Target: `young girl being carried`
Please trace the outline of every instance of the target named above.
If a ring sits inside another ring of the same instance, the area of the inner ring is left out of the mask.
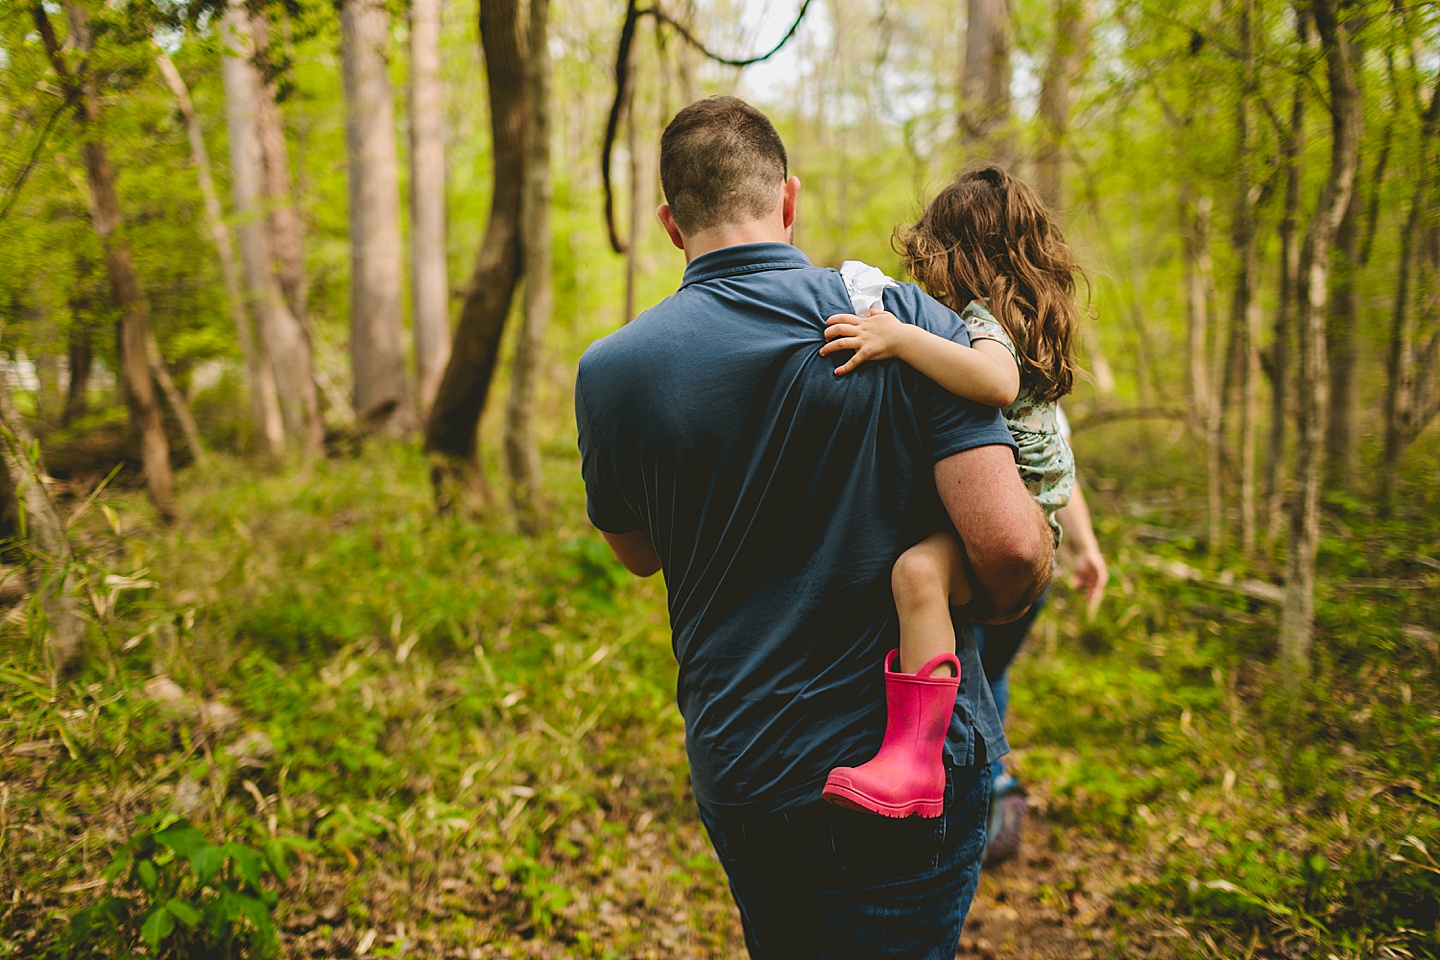
[[[1017,446],[1019,473],[1049,518],[1058,545],[1061,530],[1053,515],[1069,501],[1074,483],[1074,458],[1057,420],[1057,401],[1071,390],[1077,369],[1072,348],[1078,317],[1075,274],[1081,270],[1061,232],[1033,189],[995,165],[965,172],[934,199],[916,224],[896,234],[909,273],[931,294],[957,311],[969,331],[970,347],[905,323],[879,307],[881,289],[894,283],[873,267],[849,260],[841,269],[857,313],[829,317],[822,354],[855,351],[835,372],[841,376],[868,361],[892,358],[902,361],[958,397],[1001,408]],[[892,582],[900,629],[900,648],[886,657],[887,728],[879,754],[863,766],[832,769],[823,792],[826,800],[892,817],[942,815],[944,786],[943,747],[960,680],[951,607],[968,603],[974,594],[960,542],[953,529],[934,534],[904,552],[893,567]]]

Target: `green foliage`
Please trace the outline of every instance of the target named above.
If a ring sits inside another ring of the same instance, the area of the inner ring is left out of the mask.
[[[142,944],[154,958],[264,958],[278,954],[279,941],[271,913],[278,896],[264,884],[267,873],[283,882],[288,876],[287,845],[279,840],[268,841],[262,851],[237,842],[214,845],[191,822],[171,815],[153,814],[137,819],[141,829],[112,859],[103,876],[120,890],[77,912],[71,920],[69,940],[57,953],[66,958],[138,956]]]
[[[1087,624],[1075,598],[1057,598],[1052,627],[1041,621],[1038,653],[1021,659],[1012,675],[1019,776],[1045,783],[1049,816],[1068,833],[1119,839],[1139,856],[1116,900],[1132,915],[1179,917],[1221,945],[1217,956],[1241,955],[1249,942],[1300,942],[1320,954],[1340,957],[1433,956],[1440,950],[1440,862],[1440,700],[1433,678],[1440,667],[1440,575],[1412,559],[1433,550],[1439,531],[1432,487],[1419,485],[1403,522],[1383,521],[1368,504],[1350,504],[1322,541],[1317,675],[1299,700],[1285,694],[1274,659],[1277,610],[1222,586],[1171,579],[1151,558],[1207,564],[1192,542],[1149,526],[1135,529],[1101,509],[1100,532],[1117,576],[1097,621]],[[1116,469],[1102,437],[1090,437],[1095,485],[1165,487],[1163,475]],[[1412,454],[1408,475],[1428,476],[1440,451],[1433,442]],[[1239,557],[1225,558],[1235,578],[1248,575]]]

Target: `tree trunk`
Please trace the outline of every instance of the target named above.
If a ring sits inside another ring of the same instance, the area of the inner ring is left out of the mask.
[[[1064,207],[1064,155],[1070,120],[1072,82],[1079,80],[1088,44],[1090,13],[1090,0],[1061,0],[1056,9],[1055,32],[1039,95],[1039,110],[1042,123],[1040,141],[1036,154],[1036,184],[1040,195],[1052,210],[1059,213]]]
[[[31,582],[38,589],[40,602],[47,618],[46,651],[56,676],[65,673],[80,660],[85,643],[85,625],[79,602],[79,586],[71,543],[47,490],[44,467],[28,452],[39,449],[26,424],[14,407],[7,382],[0,376],[0,462],[3,466],[6,484],[24,511],[26,522],[24,527],[34,548],[28,552]]]
[[[263,13],[243,11],[254,47],[250,59],[256,91],[254,120],[263,171],[262,187],[266,220],[269,232],[268,245],[276,276],[289,313],[298,323],[306,339],[305,350],[309,354],[308,279],[304,268],[302,226],[294,200],[284,122],[279,106],[275,70],[270,53],[271,46],[269,22]],[[278,387],[283,398],[288,391],[283,379]]]
[[[67,426],[87,412],[87,396],[93,363],[93,355],[90,325],[82,319],[74,318],[68,336],[69,379],[66,402],[62,423]]]
[[[544,336],[553,306],[551,267],[552,258],[550,217],[552,201],[550,166],[550,94],[551,72],[548,45],[548,0],[529,0],[527,91],[530,108],[530,120],[522,202],[523,256],[527,268],[523,300],[522,324],[512,365],[511,386],[507,407],[506,456],[510,476],[512,499],[522,530],[533,535],[541,526],[539,458],[533,423],[536,379],[541,368]],[[639,185],[631,181],[632,195]],[[635,245],[635,236],[631,235],[631,250]]]
[[[1013,144],[1009,129],[1011,104],[1011,66],[1012,30],[1008,0],[967,0],[968,12],[962,72],[960,130],[961,143],[968,154],[1007,163],[1013,158]]]
[[[1201,261],[1208,257],[1199,206],[1193,199],[1190,185],[1188,180],[1181,182],[1179,211],[1184,251],[1183,265],[1186,292],[1189,407],[1192,429],[1199,433],[1207,419],[1211,401],[1206,345],[1210,321],[1209,304]],[[1201,203],[1208,208],[1209,198],[1202,198]]]
[[[1202,196],[1190,206],[1188,185],[1181,186],[1188,310],[1189,379],[1191,387],[1191,428],[1203,430],[1206,441],[1207,467],[1208,550],[1213,556],[1223,547],[1223,522],[1222,453],[1224,394],[1220,388],[1221,326],[1215,307],[1214,265],[1209,248],[1210,219],[1212,206],[1210,197]]]
[[[287,305],[275,271],[270,247],[271,233],[265,218],[265,176],[256,118],[260,88],[252,62],[253,47],[248,16],[240,3],[227,7],[222,26],[225,53],[221,64],[225,91],[233,201],[238,223],[238,237],[250,310],[255,318],[259,341],[246,363],[251,363],[252,403],[260,446],[266,455],[277,456],[284,450],[287,431],[307,449],[315,449],[319,416],[306,418],[305,383],[294,383],[293,364],[282,353],[302,330]],[[286,380],[286,410],[281,407],[280,371],[293,375]]]
[[[1325,331],[1330,370],[1330,387],[1325,446],[1325,474],[1328,487],[1343,490],[1352,487],[1358,417],[1358,404],[1356,379],[1357,347],[1356,327],[1359,322],[1359,279],[1360,199],[1358,189],[1353,192],[1337,231],[1331,258],[1329,301]]]
[[[1231,338],[1240,359],[1236,372],[1239,376],[1241,425],[1241,548],[1248,557],[1254,553],[1257,536],[1256,483],[1257,433],[1260,369],[1259,356],[1260,306],[1258,298],[1259,258],[1254,211],[1258,191],[1252,185],[1250,129],[1250,100],[1256,93],[1253,31],[1254,0],[1240,0],[1239,32],[1242,58],[1242,91],[1236,102],[1237,153],[1236,204],[1233,220],[1233,243],[1239,267],[1234,292]]]
[[[90,191],[92,221],[103,250],[112,292],[121,313],[120,353],[131,427],[139,441],[147,488],[161,518],[168,523],[175,518],[174,489],[168,442],[165,435],[148,362],[149,306],[127,241],[112,169],[98,130],[98,97],[89,77],[72,73],[42,3],[33,6],[33,17],[57,77],[77,107],[85,138],[82,149]],[[67,5],[72,34],[81,50],[89,51],[92,46],[82,9]]]
[[[269,436],[265,429],[264,392],[257,381],[258,358],[245,305],[239,270],[236,261],[230,232],[224,221],[224,212],[215,186],[202,128],[192,103],[187,86],[171,60],[162,50],[155,56],[161,74],[170,89],[185,123],[212,239],[218,253],[231,313],[247,374],[250,392],[253,424],[268,454],[277,454],[283,438]]]
[[[1285,177],[1283,210],[1278,229],[1280,244],[1280,272],[1270,364],[1271,394],[1270,428],[1265,486],[1266,498],[1269,503],[1271,538],[1279,537],[1281,516],[1279,475],[1284,456],[1289,390],[1291,323],[1299,285],[1300,247],[1295,241],[1300,205],[1300,159],[1304,134],[1304,78],[1297,78],[1292,97],[1290,124],[1281,145],[1281,160]],[[1300,41],[1303,47],[1306,37],[1302,12]]]
[[[1280,626],[1280,654],[1286,682],[1293,690],[1308,676],[1313,626],[1316,556],[1319,536],[1320,484],[1323,463],[1328,384],[1325,326],[1328,286],[1327,267],[1332,243],[1352,196],[1358,159],[1360,107],[1346,26],[1337,19],[1337,0],[1312,0],[1312,15],[1325,52],[1332,122],[1332,148],[1329,172],[1306,236],[1302,259],[1299,335],[1298,420],[1299,440],[1295,462],[1285,597]]]
[[[199,429],[187,401],[174,382],[165,364],[158,345],[152,334],[147,344],[147,358],[155,385],[170,407],[194,462],[203,466],[207,461],[207,456]]]
[[[389,15],[378,0],[346,0],[341,7],[341,41],[346,109],[346,139],[349,175],[351,353],[356,413],[362,422],[401,436],[413,427],[413,413],[407,390],[402,333],[402,247],[400,235],[398,169],[392,92],[388,72],[389,48]]]
[[[1421,152],[1410,209],[1403,227],[1386,365],[1387,379],[1384,401],[1384,449],[1380,489],[1381,508],[1388,515],[1391,508],[1400,454],[1408,441],[1407,428],[1412,418],[1414,387],[1414,352],[1411,332],[1413,275],[1434,183],[1433,145],[1440,132],[1440,80],[1438,80],[1423,114],[1419,140]]]
[[[632,81],[627,86],[627,94],[625,126],[628,158],[629,202],[629,240],[626,253],[625,293],[621,323],[626,324],[635,317],[641,234],[644,217],[642,208],[644,200],[641,184],[638,127],[636,104],[638,83]],[[638,55],[638,44],[632,43],[629,49],[629,73],[632,78],[636,76],[636,62]],[[538,123],[538,115],[542,108],[540,105],[532,105]],[[533,44],[530,52],[533,57]]]
[[[439,508],[447,511],[461,498],[489,499],[477,456],[478,428],[498,357],[500,341],[516,285],[522,273],[520,217],[527,123],[524,56],[521,50],[517,0],[486,0],[479,9],[480,32],[489,90],[493,161],[493,184],[490,217],[467,289],[446,369],[426,426],[425,449],[437,456],[433,476]]]
[[[419,403],[422,416],[429,413],[450,352],[449,293],[446,252],[446,169],[444,147],[444,92],[440,74],[441,0],[412,0],[410,30],[411,238],[413,329]]]

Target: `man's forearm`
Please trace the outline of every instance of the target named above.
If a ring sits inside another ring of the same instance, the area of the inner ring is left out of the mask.
[[[1043,548],[1027,556],[1021,553],[1001,559],[997,558],[979,568],[970,568],[970,578],[976,589],[975,599],[965,608],[973,621],[992,624],[1004,624],[1019,619],[1044,594],[1050,583],[1055,568],[1052,532],[1044,515],[1040,513]]]

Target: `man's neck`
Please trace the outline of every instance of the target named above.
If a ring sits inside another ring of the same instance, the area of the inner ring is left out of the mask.
[[[726,224],[705,230],[686,237],[684,250],[687,264],[700,256],[726,247],[767,242],[791,243],[791,233],[776,219],[767,219],[740,224]]]

